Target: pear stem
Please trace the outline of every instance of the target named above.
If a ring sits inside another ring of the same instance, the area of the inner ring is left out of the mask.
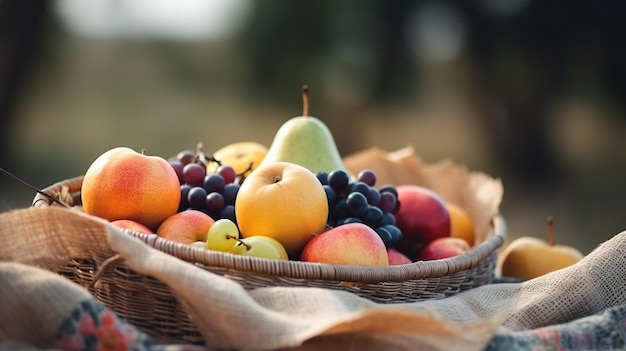
[[[308,87],[307,85],[303,85],[302,90],[303,107],[303,111],[302,115],[304,116],[308,116],[309,114],[309,96]]]
[[[551,216],[547,217],[547,222],[548,238],[548,242],[549,246],[554,246],[555,242],[555,232],[553,222],[553,218],[554,217]]]

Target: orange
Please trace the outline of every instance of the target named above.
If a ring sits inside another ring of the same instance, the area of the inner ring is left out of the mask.
[[[465,209],[453,203],[448,202],[446,205],[449,213],[450,221],[450,225],[451,229],[450,234],[451,237],[455,237],[463,239],[471,246],[475,246],[475,233],[473,221]]]

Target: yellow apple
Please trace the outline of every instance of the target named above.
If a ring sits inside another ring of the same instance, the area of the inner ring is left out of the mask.
[[[529,280],[560,269],[573,265],[583,258],[583,254],[577,249],[571,246],[559,245],[555,245],[552,218],[548,217],[548,234],[549,238],[547,242],[538,238],[525,236],[517,238],[507,245],[501,255],[498,261],[498,268],[502,276],[520,278],[524,280]]]
[[[300,252],[304,246],[312,237],[325,229],[329,210],[326,195],[322,185],[315,175],[305,167],[290,162],[275,162],[262,165],[249,175],[241,185],[235,203],[235,210],[238,227],[243,238],[258,235],[274,238],[284,246],[290,257],[299,257]]]

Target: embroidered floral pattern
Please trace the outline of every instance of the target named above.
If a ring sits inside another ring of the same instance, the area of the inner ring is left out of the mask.
[[[504,350],[534,350],[538,351],[561,350],[626,350],[626,304],[607,309],[601,313],[583,318],[564,324],[517,332],[505,331],[497,333],[486,348],[487,351]]]
[[[57,335],[58,347],[64,350],[95,350],[102,351],[153,350],[153,342],[148,336],[139,331],[133,326],[117,317],[113,312],[101,304],[94,300],[88,300],[81,303],[62,324]]]

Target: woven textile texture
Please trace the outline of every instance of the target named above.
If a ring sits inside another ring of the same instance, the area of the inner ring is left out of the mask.
[[[611,345],[618,346],[623,339],[624,322],[609,313],[619,314],[620,309],[604,313],[607,309],[626,304],[626,233],[620,233],[601,245],[576,265],[523,283],[492,284],[476,288],[444,299],[398,304],[378,304],[345,291],[300,287],[274,287],[245,290],[235,281],[214,274],[152,248],[135,238],[103,221],[70,210],[51,208],[17,210],[0,214],[0,236],[4,239],[0,251],[0,280],[0,340],[28,344],[38,347],[54,347],[55,339],[71,312],[91,297],[87,291],[50,271],[69,258],[91,250],[114,250],[131,269],[164,282],[183,303],[210,348],[253,350],[296,349],[304,350],[329,349],[467,350],[497,349],[498,345],[515,345],[516,336],[532,333],[533,346],[537,348],[537,335],[575,337],[558,326],[591,316],[604,322],[611,321],[621,332]]]

